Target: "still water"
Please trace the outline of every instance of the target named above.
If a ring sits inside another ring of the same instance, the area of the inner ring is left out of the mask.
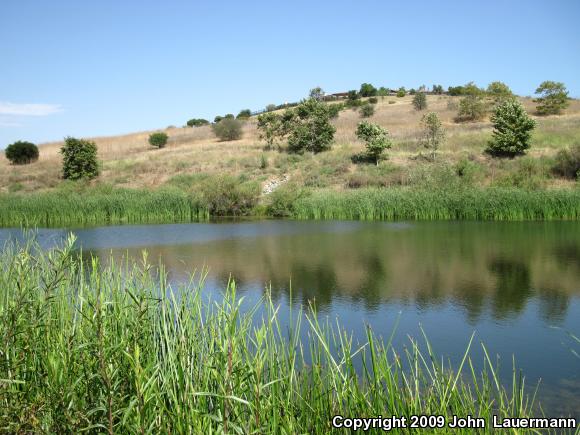
[[[270,287],[283,319],[289,308],[315,301],[320,316],[338,321],[358,339],[364,342],[364,325],[370,325],[378,336],[389,337],[396,325],[394,344],[398,351],[409,344],[408,336],[421,339],[421,326],[426,332],[436,354],[457,365],[472,333],[476,333],[471,356],[479,367],[484,359],[480,344],[484,342],[490,354],[499,358],[500,372],[505,381],[512,378],[512,356],[525,375],[527,385],[534,386],[540,381],[539,396],[549,415],[567,414],[580,415],[580,344],[570,333],[580,338],[580,222],[415,222],[409,223],[355,222],[253,221],[198,224],[119,226],[71,229],[47,229],[38,231],[39,241],[47,246],[56,243],[73,230],[84,251],[105,259],[132,256],[140,259],[145,249],[152,263],[162,262],[173,283],[185,282],[193,271],[208,270],[204,293],[220,294],[230,278],[235,279],[239,293],[256,302],[266,287]],[[0,243],[7,238],[20,236],[20,230],[0,229]]]

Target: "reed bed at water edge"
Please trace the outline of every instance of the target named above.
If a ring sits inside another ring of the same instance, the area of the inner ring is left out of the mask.
[[[400,354],[391,345],[389,340],[379,340],[369,329],[365,343],[354,343],[348,333],[333,323],[319,321],[314,308],[290,313],[290,326],[281,324],[276,306],[267,295],[254,308],[245,308],[233,282],[224,291],[223,297],[211,303],[202,297],[203,281],[192,278],[189,284],[173,289],[164,276],[143,262],[126,261],[103,267],[95,258],[82,262],[71,237],[63,247],[44,252],[33,242],[5,245],[0,260],[0,431],[15,433],[43,432],[76,433],[83,431],[111,433],[345,433],[330,426],[332,416],[409,416],[413,414],[476,416],[488,418],[494,413],[501,417],[530,416],[535,399],[526,394],[523,379],[514,373],[511,386],[501,386],[489,355],[484,370],[476,373],[469,357],[470,342],[458,367],[445,366],[430,350],[421,351],[415,340]]]
[[[84,191],[58,191],[30,194],[0,195],[0,226],[53,226],[73,224],[144,223],[187,222],[207,219],[209,215],[208,210],[185,193],[177,189],[142,190],[132,189],[116,189],[106,190],[88,189]]]
[[[363,220],[495,220],[517,221],[528,220],[580,220],[580,190],[563,190],[529,191],[521,189],[507,189],[491,188],[485,189],[419,190],[399,188],[397,189],[365,189],[350,191],[336,192],[327,190],[315,192],[311,195],[302,197],[293,204],[293,216],[300,219],[340,219]]]

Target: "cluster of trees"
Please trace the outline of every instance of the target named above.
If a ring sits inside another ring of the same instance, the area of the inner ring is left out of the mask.
[[[456,120],[459,122],[466,121],[477,121],[483,119],[489,111],[494,111],[497,107],[505,102],[514,100],[515,96],[509,87],[504,82],[496,81],[489,84],[487,89],[480,88],[472,82],[462,86],[449,87],[448,91],[449,95],[462,97],[459,104],[459,108]],[[537,104],[536,111],[538,115],[551,115],[560,114],[569,104],[568,97],[568,93],[564,84],[560,82],[548,81],[543,81],[535,92],[538,97],[534,100]]]
[[[316,153],[330,149],[336,129],[330,122],[333,116],[333,106],[325,103],[313,96],[302,102],[294,108],[289,108],[280,114],[268,112],[258,116],[258,130],[261,138],[266,141],[266,146],[269,150],[275,146],[280,147],[282,141],[287,140],[288,151],[294,153],[302,153],[307,150]]]

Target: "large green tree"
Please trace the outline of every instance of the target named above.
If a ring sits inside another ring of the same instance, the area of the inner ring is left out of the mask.
[[[315,99],[311,98],[304,101],[297,106],[294,111],[296,115],[288,139],[288,149],[290,152],[301,153],[305,151],[310,151],[316,153],[330,149],[336,129],[330,122],[331,116],[331,112],[327,105]]]

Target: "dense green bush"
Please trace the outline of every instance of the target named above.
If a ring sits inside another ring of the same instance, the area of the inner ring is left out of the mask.
[[[333,104],[328,104],[328,108],[330,113],[330,117],[334,119],[338,117],[341,110],[343,110],[345,106],[343,103],[335,103]]]
[[[425,93],[421,92],[419,92],[414,95],[412,102],[413,105],[416,111],[421,111],[427,108],[427,101]]]
[[[13,164],[28,164],[37,160],[39,155],[38,147],[34,144],[30,142],[24,141],[17,141],[7,146],[5,150],[5,155],[8,160]]]
[[[149,144],[152,146],[159,148],[164,148],[166,145],[168,140],[168,136],[166,133],[162,132],[151,133],[148,139]]]
[[[377,104],[378,102],[378,98],[373,96],[368,99],[368,103],[373,104]]]
[[[367,118],[373,116],[375,112],[374,106],[370,104],[366,103],[368,104],[363,104],[360,108],[360,116],[364,118]]]
[[[97,158],[97,147],[94,142],[82,139],[66,137],[64,145],[61,149],[61,153],[63,156],[63,178],[71,180],[90,179],[97,177],[99,174],[99,166]]]
[[[560,82],[548,81],[543,81],[534,93],[541,95],[534,101],[539,103],[536,109],[539,115],[553,115],[558,114],[569,105],[568,96],[568,92],[564,84]]]
[[[488,85],[486,92],[488,96],[492,98],[496,104],[501,104],[503,101],[514,98],[514,95],[509,87],[504,83],[500,81],[494,81]]]
[[[243,181],[238,177],[234,177],[225,175],[216,177],[208,177],[199,184],[199,191],[193,192],[194,195],[201,195],[200,201],[208,210],[211,216],[235,216],[251,214],[258,201],[260,194],[260,184],[254,181]]]
[[[187,121],[187,126],[192,127],[202,126],[210,124],[209,123],[209,121],[205,119],[199,119],[195,118]]]
[[[314,99],[309,99],[304,101],[294,109],[296,116],[291,129],[288,141],[288,151],[296,153],[301,153],[305,151],[310,151],[316,153],[330,149],[336,129],[330,122],[331,116],[331,112],[326,104]]]
[[[444,90],[442,85],[436,85],[434,84],[432,88],[432,92],[435,94],[440,95],[444,93]]]
[[[249,119],[251,116],[251,110],[249,109],[244,109],[240,111],[236,117],[236,119],[240,119],[242,120]]]
[[[294,205],[296,201],[308,195],[308,191],[295,184],[287,183],[278,188],[268,195],[266,202],[267,202],[266,210],[268,215],[274,217],[291,217],[294,212]]]
[[[501,157],[512,157],[523,154],[530,146],[531,133],[535,126],[535,121],[530,118],[521,104],[517,101],[508,99],[496,107],[491,119],[494,129],[492,133],[492,138],[489,142],[486,152],[494,156]]]
[[[217,123],[212,125],[212,129],[215,135],[222,141],[230,141],[240,139],[242,136],[242,122],[238,120],[231,118],[225,118],[225,117]]]
[[[464,95],[464,87],[462,86],[449,86],[448,89],[448,95],[453,96],[459,96]]]
[[[367,83],[363,83],[360,88],[359,95],[362,97],[371,97],[377,95],[377,89],[371,84]]]
[[[571,179],[576,179],[580,180],[580,143],[578,143],[568,149],[563,149],[558,152],[554,166],[552,167],[552,171],[555,175]]]
[[[404,87],[402,87],[398,89],[396,96],[400,98],[405,96],[406,95],[406,91]]]
[[[481,120],[485,117],[487,108],[484,100],[481,95],[466,95],[459,101],[458,116],[454,119],[458,122],[475,121]]]

